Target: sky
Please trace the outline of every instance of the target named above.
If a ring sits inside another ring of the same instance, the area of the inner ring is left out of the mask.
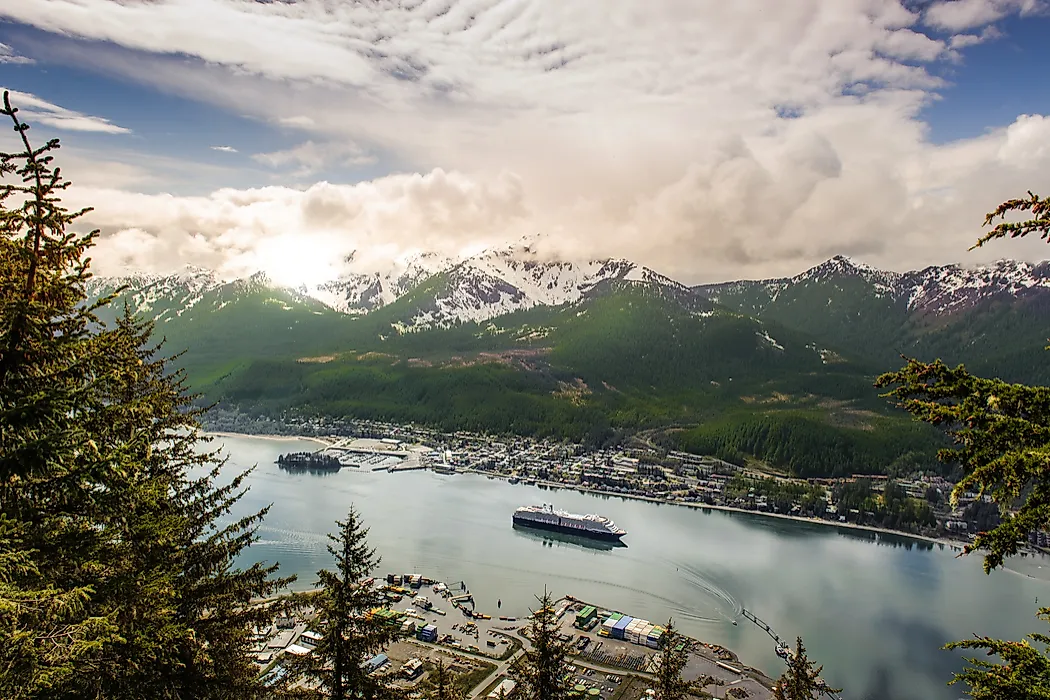
[[[279,281],[309,284],[353,269],[382,270],[423,251],[458,256],[530,238],[541,256],[565,260],[625,257],[687,283],[793,275],[838,253],[900,272],[953,261],[973,265],[1000,258],[1049,258],[1040,240],[1009,241],[968,252],[981,232],[985,213],[1005,199],[1050,190],[1049,1],[1043,0],[360,0],[9,0],[0,3],[0,80],[37,139],[62,138],[58,162],[72,182],[66,204],[95,207],[80,225],[101,229],[93,266],[102,275],[134,270],[169,272],[187,264],[209,267],[230,278],[262,269]],[[0,148],[13,149],[13,132],[2,130]]]

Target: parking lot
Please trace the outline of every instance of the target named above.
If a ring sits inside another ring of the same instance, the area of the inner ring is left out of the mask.
[[[569,669],[573,674],[572,682],[576,691],[589,698],[607,700],[611,700],[616,694],[623,682],[623,678],[619,675],[611,674],[570,664]]]

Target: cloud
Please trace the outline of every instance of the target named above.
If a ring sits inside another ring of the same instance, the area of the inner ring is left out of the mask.
[[[282,117],[277,119],[277,123],[283,126],[304,129],[308,129],[315,126],[316,122],[311,117],[303,115],[296,115],[294,116]]]
[[[993,26],[988,26],[983,29],[980,34],[958,34],[951,37],[949,44],[952,49],[962,49],[971,46],[981,44],[987,41],[997,39],[1001,37],[1002,33]]]
[[[105,232],[103,250],[153,266],[192,261],[232,269],[274,260],[289,236],[320,261],[335,260],[344,251],[370,249],[375,262],[428,246],[443,251],[540,233],[543,248],[554,256],[629,256],[687,281],[788,274],[839,252],[897,269],[961,258],[978,234],[984,211],[1030,188],[1050,191],[1050,163],[1037,142],[1047,125],[1035,114],[971,140],[944,145],[930,144],[921,112],[944,84],[937,63],[956,60],[966,47],[994,36],[986,23],[1039,8],[1031,0],[938,1],[914,12],[897,0],[737,0],[608,0],[599,4],[543,0],[470,0],[256,3],[233,0],[167,0],[161,3],[114,3],[107,0],[39,0],[0,6],[0,16],[52,33],[50,55],[303,134],[299,146],[254,154],[254,161],[304,178],[330,167],[371,165],[377,152],[404,173],[357,184],[220,190],[192,199],[109,189],[76,190]],[[1040,255],[1028,242],[1012,245],[1005,254]]]
[[[19,109],[21,117],[24,122],[44,124],[53,128],[70,131],[116,134],[128,134],[130,130],[112,123],[105,118],[87,115],[61,107],[29,93],[10,90],[11,104]]]
[[[36,63],[33,59],[24,56],[18,55],[12,47],[4,43],[0,43],[0,64],[27,64]]]
[[[459,174],[436,170],[425,175],[397,175],[355,185],[316,184],[302,191],[281,186],[242,190],[224,189],[203,197],[178,197],[85,187],[71,189],[66,200],[73,206],[84,206],[86,202],[105,201],[107,205],[86,215],[80,225],[104,230],[95,258],[102,273],[129,267],[164,271],[189,262],[212,267],[232,277],[264,269],[280,277],[284,251],[292,249],[307,253],[317,276],[333,275],[340,261],[353,250],[365,251],[356,257],[361,265],[375,268],[389,263],[390,259],[412,250],[432,250],[450,254],[479,239],[497,242],[509,231],[520,231],[529,223],[519,180],[509,174],[481,183]]]
[[[960,31],[983,26],[1016,12],[1026,14],[1046,9],[1042,0],[942,0],[931,5],[925,12],[925,22],[930,26],[951,31]]]
[[[218,146],[210,146],[211,150],[229,153],[237,153],[238,151],[237,149],[231,146],[223,145]]]
[[[352,166],[368,165],[376,162],[376,158],[368,154],[358,144],[348,141],[337,143],[316,143],[312,141],[307,141],[290,149],[280,151],[256,154],[252,156],[256,161],[275,168],[290,165],[298,166],[296,174],[302,176],[311,174],[331,165]]]
[[[1026,116],[977,140],[915,151],[908,135],[880,141],[877,155],[865,144],[885,130],[876,117],[857,114],[846,124],[829,117],[826,129],[799,119],[784,133],[753,141],[729,140],[672,182],[621,202],[603,199],[573,200],[558,207],[529,196],[520,177],[509,173],[483,179],[437,169],[426,174],[394,175],[353,185],[319,183],[302,190],[285,187],[219,190],[203,197],[179,197],[80,187],[69,192],[75,206],[104,202],[83,223],[104,230],[96,258],[103,269],[112,264],[164,271],[188,262],[213,267],[232,277],[263,269],[278,277],[289,263],[310,266],[315,280],[336,275],[342,259],[354,250],[357,269],[379,270],[401,256],[424,250],[453,256],[466,249],[541,233],[536,246],[543,255],[571,259],[601,254],[627,256],[690,283],[741,276],[760,277],[798,272],[805,265],[843,252],[877,264],[905,269],[960,258],[976,238],[983,212],[1002,199],[1022,192],[1050,168],[1050,117]],[[1037,245],[1011,246],[1011,252],[1039,250]],[[288,250],[308,257],[297,263],[287,260]]]

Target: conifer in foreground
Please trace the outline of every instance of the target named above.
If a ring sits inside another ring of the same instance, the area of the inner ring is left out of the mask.
[[[829,688],[819,676],[824,666],[818,666],[808,659],[802,639],[798,636],[795,649],[788,662],[788,667],[777,683],[774,692],[774,700],[811,700],[826,693],[839,693],[841,689]]]
[[[73,234],[67,228],[83,213],[64,210],[57,195],[68,185],[52,162],[57,140],[34,149],[6,93],[1,114],[11,119],[23,150],[0,155],[0,173],[16,180],[0,186],[0,334],[0,580],[0,694],[4,698],[253,698],[262,692],[249,654],[251,626],[271,613],[250,603],[287,583],[272,578],[273,567],[233,568],[233,560],[253,539],[260,512],[221,525],[242,494],[243,474],[221,488],[214,483],[223,462],[213,453],[200,452],[199,411],[151,338],[152,326],[126,314],[108,329],[92,314],[112,298],[87,306],[88,253],[97,233]]]
[[[1042,646],[1042,651],[1025,639],[1019,642],[999,640],[983,636],[977,636],[973,639],[947,644],[946,649],[984,650],[987,656],[998,656],[1003,663],[996,663],[974,658],[967,659],[970,666],[956,675],[949,685],[962,682],[968,686],[968,695],[977,700],[1044,700],[1050,697],[1050,656],[1046,653],[1050,647],[1050,636],[1041,634],[1030,634],[1031,640]],[[1050,608],[1040,608],[1039,617],[1045,621],[1050,620]]]
[[[963,366],[951,367],[939,360],[929,363],[910,358],[903,369],[879,377],[877,386],[893,387],[889,394],[916,419],[943,428],[954,441],[954,449],[941,450],[940,460],[960,463],[966,474],[950,495],[953,508],[967,490],[991,497],[1003,513],[1000,525],[978,534],[964,549],[965,554],[983,550],[985,573],[1002,566],[1006,557],[1017,554],[1031,533],[1050,528],[1050,387],[1021,385],[971,375]],[[970,665],[950,682],[967,684],[970,696],[983,700],[1033,700],[1050,698],[1050,636],[1032,633],[1029,639],[1045,646],[1042,651],[1026,641],[1014,642],[981,636],[947,645],[945,649],[983,649],[988,656],[999,656],[1003,664],[970,659]],[[1027,197],[1008,200],[986,215],[985,226],[998,223],[975,243],[974,249],[1001,238],[1019,238],[1034,234],[1050,243],[1050,200],[1029,192]],[[1022,213],[1022,221],[1006,221],[1007,215]],[[1037,614],[1047,621],[1050,609],[1044,608]]]
[[[344,521],[337,521],[338,533],[327,535],[331,542],[327,548],[335,561],[335,571],[323,570],[318,572],[319,591],[301,597],[303,604],[312,607],[316,615],[313,623],[322,638],[311,652],[289,665],[292,688],[285,693],[291,697],[320,698],[335,700],[385,700],[399,696],[397,690],[369,673],[363,666],[368,659],[381,652],[397,638],[398,630],[372,615],[373,610],[383,606],[384,600],[376,589],[364,584],[365,579],[377,568],[381,560],[367,542],[368,529],[362,525],[358,512],[351,506]]]
[[[431,691],[428,695],[429,700],[462,700],[463,695],[455,683],[455,679],[453,674],[443,660],[439,660],[436,665],[433,673]]]
[[[515,691],[521,697],[533,700],[565,700],[571,687],[568,679],[567,660],[571,650],[570,644],[559,639],[558,623],[555,616],[554,601],[549,592],[545,591],[542,597],[538,597],[539,608],[533,612],[525,633],[531,644],[527,644],[523,653],[511,669],[511,674],[517,684]]]
[[[673,622],[670,618],[666,625],[660,653],[656,657],[656,664],[654,672],[656,679],[653,689],[657,700],[682,700],[689,695],[695,695],[703,697],[711,696],[702,690],[705,686],[722,683],[717,679],[704,675],[692,681],[686,680],[683,675],[689,659],[689,653],[684,647],[678,648],[683,639],[674,626]]]

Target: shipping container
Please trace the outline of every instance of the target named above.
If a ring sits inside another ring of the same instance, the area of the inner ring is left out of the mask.
[[[614,626],[612,632],[613,638],[622,639],[625,637],[625,631],[628,625],[633,622],[633,618],[627,617],[622,617]]]

